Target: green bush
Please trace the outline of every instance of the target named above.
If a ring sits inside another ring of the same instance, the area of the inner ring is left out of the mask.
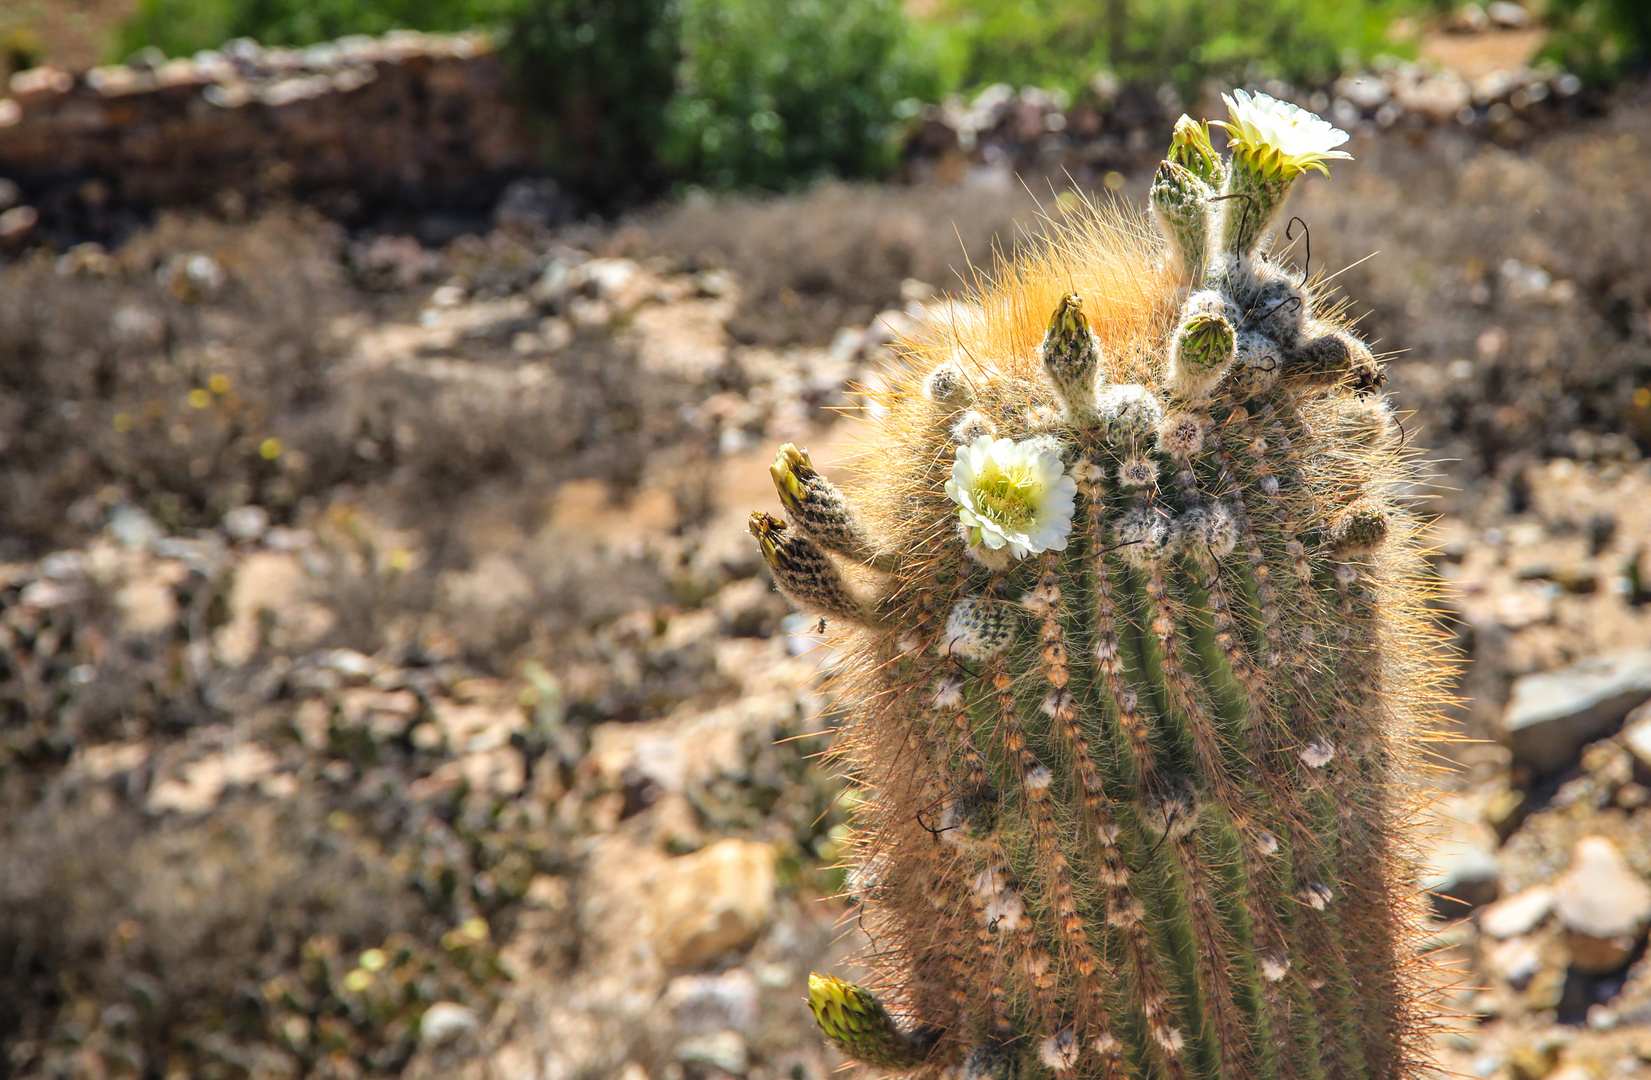
[[[943,91],[941,33],[918,39],[898,0],[467,0],[142,0],[121,38],[125,53],[152,45],[171,55],[187,54],[244,35],[269,45],[303,45],[352,33],[378,33],[398,27],[437,31],[489,25],[503,29],[502,42],[528,104],[542,118],[550,168],[599,204],[618,205],[659,190],[672,180],[717,187],[787,187],[820,175],[877,176],[893,165],[898,127],[920,99],[932,99]]]
[[[1190,92],[1206,79],[1229,81],[1275,76],[1303,85],[1321,84],[1377,52],[1394,48],[1384,37],[1397,14],[1435,9],[1431,0],[1239,0],[1230,4],[1212,4],[1199,0],[948,0],[938,19],[952,27],[966,56],[962,83],[973,87],[998,82],[1078,90],[1097,70],[1108,69],[1124,80],[1157,84],[1167,80]]]
[[[660,188],[665,180],[658,153],[667,131],[666,111],[673,94],[679,53],[679,18],[674,0],[518,0],[505,35],[504,48],[528,105],[542,119],[550,169],[600,203],[619,204]]]
[[[141,0],[135,12],[123,27],[118,41],[122,56],[151,45],[174,57],[216,47],[235,37],[251,37],[266,45],[302,46],[356,33],[377,34],[399,28],[433,31],[456,31],[498,22],[518,0]]]
[[[1637,61],[1651,60],[1651,4],[1643,0],[1553,0],[1547,13],[1554,30],[1544,54],[1591,82],[1609,82],[1619,77]]]
[[[847,177],[878,176],[893,165],[895,134],[920,100],[935,98],[944,89],[939,52],[919,41],[898,0],[685,0],[682,24],[683,55],[676,95],[669,106],[664,156],[680,178],[717,187],[754,185],[780,189],[827,173]]]

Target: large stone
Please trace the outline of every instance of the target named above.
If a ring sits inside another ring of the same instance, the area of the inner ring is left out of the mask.
[[[1522,677],[1514,683],[1512,695],[1502,717],[1499,739],[1512,750],[1514,759],[1544,774],[1559,771],[1573,763],[1583,744],[1615,732],[1632,709],[1651,698],[1651,650],[1640,649],[1597,656],[1560,670]]]
[[[746,1033],[755,1031],[760,1008],[759,992],[756,979],[742,967],[717,975],[688,975],[675,978],[667,986],[661,1003],[670,1011],[675,1029],[685,1035],[702,1035],[729,1030]]]
[[[1487,971],[1503,979],[1515,990],[1523,990],[1542,967],[1542,949],[1536,941],[1528,937],[1518,937],[1498,942],[1484,951],[1484,964]]]
[[[1479,927],[1485,935],[1498,939],[1514,938],[1529,933],[1543,923],[1551,912],[1555,902],[1555,893],[1551,887],[1543,885],[1530,888],[1488,906],[1479,915]]]
[[[676,1051],[676,1059],[685,1065],[708,1067],[733,1076],[745,1077],[749,1066],[749,1049],[746,1039],[736,1031],[722,1031],[689,1038],[678,1044]]]
[[[1441,831],[1426,838],[1421,870],[1421,886],[1430,896],[1435,914],[1442,919],[1460,919],[1472,910],[1496,900],[1500,886],[1500,869],[1495,853],[1497,842],[1495,834],[1482,820],[1480,808],[1471,800],[1459,797],[1440,801],[1433,811],[1437,816]]]
[[[775,879],[775,851],[769,844],[730,838],[667,862],[660,872],[654,891],[655,941],[661,961],[670,967],[695,967],[752,944],[770,919],[774,901]]]
[[[434,1003],[426,1010],[421,1019],[419,1032],[421,1040],[427,1044],[438,1046],[449,1044],[478,1030],[480,1026],[480,1019],[472,1009],[454,1002],[443,1001]]]
[[[1572,867],[1556,884],[1556,910],[1565,930],[1565,937],[1571,951],[1573,967],[1581,974],[1606,974],[1620,968],[1629,960],[1651,924],[1651,886],[1628,865],[1614,843],[1602,836],[1589,836],[1577,841]]]

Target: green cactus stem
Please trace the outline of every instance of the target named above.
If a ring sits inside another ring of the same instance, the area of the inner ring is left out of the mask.
[[[1180,264],[1182,276],[1189,281],[1202,281],[1210,255],[1210,204],[1214,193],[1205,181],[1173,161],[1166,160],[1159,165],[1150,192],[1150,201],[1160,228],[1170,240],[1171,247]]]
[[[860,794],[849,891],[872,947],[865,989],[822,974],[810,979],[810,1004],[826,1040],[856,1062],[926,1080],[1079,1077],[1107,1080],[1415,1080],[1427,1072],[1431,1032],[1408,833],[1421,735],[1440,709],[1444,647],[1428,616],[1417,524],[1394,497],[1413,480],[1372,353],[1256,241],[1195,284],[1131,223],[1098,214],[1002,272],[972,309],[910,342],[854,485],[826,486],[802,452],[785,447],[772,472],[790,525],[759,513],[751,523],[778,586],[797,603],[835,617],[846,662],[836,690],[848,713],[834,750]],[[1234,105],[1232,160],[1204,161],[1198,126],[1178,130],[1170,172],[1198,185],[1288,181],[1335,156],[1318,118],[1242,96]],[[1171,250],[1229,216],[1228,205],[1204,198],[1192,223],[1156,215]]]

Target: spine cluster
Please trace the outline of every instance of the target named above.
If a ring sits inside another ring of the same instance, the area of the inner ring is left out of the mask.
[[[855,1061],[913,1075],[1352,1080],[1419,1076],[1429,1029],[1415,951],[1405,837],[1417,734],[1438,699],[1440,646],[1425,617],[1415,526],[1392,499],[1409,478],[1373,356],[1308,284],[1265,256],[1267,238],[1293,182],[1335,156],[1342,133],[1291,105],[1238,92],[1229,102],[1228,157],[1216,154],[1205,127],[1183,119],[1151,194],[1164,245],[1128,220],[1101,216],[1056,237],[934,336],[909,343],[913,371],[894,392],[852,493],[840,491],[789,445],[772,467],[787,521],[759,514],[750,523],[780,589],[841,626],[851,661],[841,692],[853,710],[836,749],[865,795],[849,888],[872,945],[866,986],[815,975],[810,1002],[824,1036]]]

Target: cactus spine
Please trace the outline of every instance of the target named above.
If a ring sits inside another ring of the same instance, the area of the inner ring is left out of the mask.
[[[1418,734],[1439,701],[1442,647],[1425,616],[1416,525],[1392,501],[1410,477],[1370,351],[1266,254],[1265,233],[1296,178],[1330,158],[1344,135],[1295,106],[1240,94],[1229,100],[1229,159],[1219,159],[1203,126],[1183,120],[1152,197],[1167,249],[1129,219],[1106,213],[1054,236],[1039,256],[1004,271],[973,311],[908,347],[912,370],[894,390],[853,491],[839,492],[792,446],[772,469],[790,524],[759,514],[751,521],[778,586],[798,603],[847,625],[849,719],[836,749],[865,794],[849,887],[872,945],[867,987],[815,975],[810,1000],[824,1036],[847,1055],[879,1069],[925,1076],[1355,1080],[1420,1076],[1429,1035],[1405,841]]]

